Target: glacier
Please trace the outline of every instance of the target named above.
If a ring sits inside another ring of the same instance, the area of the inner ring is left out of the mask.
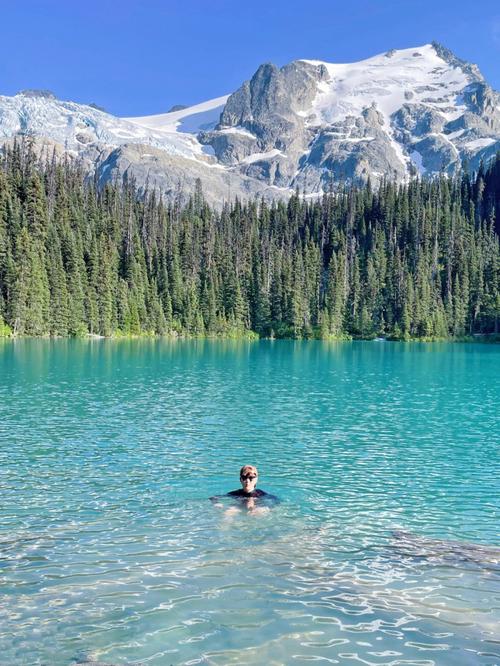
[[[475,65],[463,61],[443,46],[435,43],[413,48],[392,50],[359,62],[342,64],[300,59],[281,67],[266,62],[237,91],[192,106],[145,117],[119,118],[93,106],[60,100],[46,92],[25,91],[11,97],[0,95],[0,143],[11,144],[18,136],[32,136],[38,152],[77,159],[87,172],[101,184],[134,178],[139,190],[153,186],[168,196],[191,191],[199,178],[210,201],[218,205],[235,196],[286,197],[297,188],[309,196],[318,195],[340,182],[380,182],[383,178],[403,182],[415,177],[455,173],[465,161],[474,169],[500,151],[500,95],[489,86]]]

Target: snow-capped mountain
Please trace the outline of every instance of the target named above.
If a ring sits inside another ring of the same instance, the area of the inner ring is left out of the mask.
[[[462,61],[438,43],[410,49],[393,50],[357,63],[335,64],[311,60],[298,60],[281,68],[266,63],[233,94],[162,114],[138,118],[117,118],[94,107],[59,100],[49,93],[26,91],[13,97],[0,97],[0,136],[4,141],[26,132],[37,137],[37,143],[80,158],[91,173],[96,173],[101,182],[133,175],[140,186],[156,186],[168,193],[191,189],[197,177],[202,179],[208,197],[216,203],[235,195],[246,196],[257,194],[285,196],[297,187],[314,196],[339,180],[378,182],[383,177],[403,181],[419,174],[452,173],[466,160],[474,167],[500,150],[500,95],[488,86],[476,66]]]

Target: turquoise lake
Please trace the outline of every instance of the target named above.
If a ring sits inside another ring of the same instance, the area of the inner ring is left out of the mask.
[[[0,665],[5,666],[62,666],[94,660],[110,664],[263,665],[294,664],[443,665],[500,664],[500,466],[499,462],[500,346],[484,344],[284,341],[237,342],[140,340],[94,341],[0,340]],[[207,501],[209,496],[238,488],[239,467],[247,462],[259,467],[259,487],[280,496],[282,503],[263,516],[244,511],[231,515]]]

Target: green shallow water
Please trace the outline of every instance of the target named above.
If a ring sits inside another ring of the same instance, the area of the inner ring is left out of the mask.
[[[48,341],[23,340],[0,342],[0,663],[7,666],[30,665],[64,666],[89,659],[115,664],[304,664],[308,663],[449,665],[500,664],[499,457],[500,347],[494,345],[295,342]],[[226,515],[207,501],[208,496],[236,488],[239,466],[248,462],[259,466],[261,487],[279,495],[283,502],[267,515]]]

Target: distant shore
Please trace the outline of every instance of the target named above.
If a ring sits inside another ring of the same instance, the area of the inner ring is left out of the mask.
[[[161,334],[148,332],[129,334],[121,332],[116,332],[108,336],[97,334],[90,334],[75,336],[65,336],[45,334],[38,336],[0,332],[0,340],[42,339],[53,340],[141,340],[149,339],[154,340],[188,341],[193,340],[216,340],[223,341],[227,340],[256,341],[264,340],[273,341],[285,340],[290,341],[334,341],[338,342],[361,341],[386,342],[427,342],[431,343],[440,342],[459,342],[496,344],[500,343],[500,334],[474,334],[469,336],[451,337],[408,337],[380,336],[351,336],[347,335],[335,336],[314,336],[308,337],[276,336],[262,337],[251,330],[218,335],[189,335],[172,332]]]

